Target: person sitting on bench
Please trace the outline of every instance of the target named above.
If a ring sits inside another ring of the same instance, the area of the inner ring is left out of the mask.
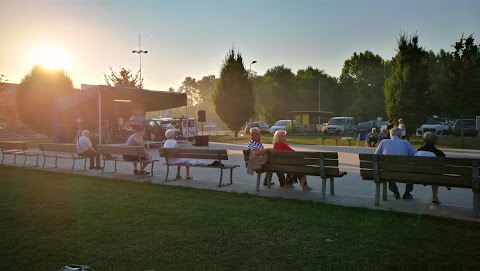
[[[90,166],[89,169],[96,169],[98,170],[103,168],[100,165],[100,153],[96,151],[93,147],[91,140],[89,139],[90,135],[90,131],[88,130],[83,130],[82,132],[82,136],[79,137],[76,143],[76,150],[79,156],[84,157],[88,157],[90,162]]]
[[[165,141],[163,147],[166,148],[179,148],[179,146],[175,139],[175,130],[173,129],[169,129],[165,132],[165,136],[167,140]],[[168,163],[171,164],[179,164],[188,163],[192,160],[191,159],[185,158],[168,158]],[[190,174],[190,166],[186,166],[186,179],[192,179],[191,175]],[[178,166],[177,171],[176,178],[174,179],[178,180],[183,178],[182,177],[180,171],[181,166]]]
[[[376,130],[376,128],[372,128],[371,132],[367,134],[367,139],[370,147],[375,147],[376,144],[379,140],[379,135]],[[372,144],[373,142],[373,146]]]
[[[145,147],[144,142],[145,128],[141,126],[135,126],[131,128],[133,128],[137,131],[129,137],[125,145],[126,146],[142,146],[144,150],[144,155],[140,156],[140,160],[149,160],[152,158]],[[150,174],[150,172],[146,172],[145,169],[147,167],[148,163],[142,163],[141,166],[140,170],[137,169],[137,164],[139,163],[138,158],[139,160],[138,156],[132,155],[123,155],[123,159],[126,161],[132,161],[134,166],[134,170],[133,171],[135,175],[146,175]]]

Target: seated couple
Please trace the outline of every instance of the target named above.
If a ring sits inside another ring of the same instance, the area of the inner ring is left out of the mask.
[[[280,130],[275,132],[273,140],[274,148],[264,148],[261,142],[261,135],[260,131],[256,126],[250,130],[251,138],[248,144],[248,149],[252,151],[253,155],[258,156],[264,155],[266,152],[275,153],[276,150],[293,151],[286,143],[286,130]],[[298,179],[303,190],[311,190],[311,187],[308,185],[306,176],[300,176],[289,174],[287,174],[286,178],[283,172],[276,172],[277,176],[279,177],[280,187],[293,188]],[[266,176],[263,185],[267,187],[267,181],[270,180],[273,174],[270,172],[266,174]],[[273,182],[270,184],[273,185]]]

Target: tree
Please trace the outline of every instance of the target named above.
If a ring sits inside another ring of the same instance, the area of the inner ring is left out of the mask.
[[[344,90],[345,114],[356,116],[362,120],[366,120],[381,116],[385,116],[384,93],[383,87],[385,78],[385,63],[379,55],[374,55],[371,51],[366,51],[357,55],[356,51],[351,58],[345,61],[339,81],[340,81]]]
[[[56,100],[71,95],[75,93],[72,80],[64,70],[49,70],[39,66],[34,66],[29,74],[25,76],[19,85],[17,92],[16,102],[17,106],[17,113],[21,121],[26,125],[37,131],[51,135],[53,130],[53,112]]]
[[[221,68],[219,81],[214,90],[212,97],[215,110],[219,117],[234,134],[236,138],[242,125],[251,117],[254,115],[255,97],[253,93],[252,82],[248,79],[248,75],[244,65],[242,56],[239,52],[235,53],[233,47],[227,54]]]
[[[454,44],[454,52],[448,55],[445,64],[445,75],[447,79],[443,92],[446,100],[450,101],[448,109],[451,114],[458,116],[462,119],[466,116],[473,117],[480,111],[477,96],[479,92],[480,78],[480,57],[479,46],[474,44],[474,39],[472,35],[466,38],[462,35],[459,41]],[[463,129],[461,129],[462,145],[466,143],[463,135]]]
[[[394,59],[392,73],[385,83],[385,103],[389,119],[396,120],[402,117],[407,127],[407,139],[410,134],[415,133],[416,128],[422,125],[428,113],[425,103],[429,98],[428,94],[431,88],[431,84],[429,68],[429,58],[428,54],[423,48],[419,47],[418,40],[418,35],[408,36],[405,34],[401,34],[398,42],[398,51]]]
[[[188,106],[194,108],[198,109],[198,104],[202,102],[202,97],[199,90],[199,85],[195,78],[190,77],[186,77],[184,81],[183,80],[182,85],[183,86],[179,87],[178,92],[187,94],[188,102]]]
[[[143,83],[140,82],[138,74],[134,75],[131,74],[131,70],[121,67],[119,72],[117,73],[116,74],[110,66],[110,75],[108,75],[104,74],[105,83],[109,86],[115,86],[131,88],[143,88]]]

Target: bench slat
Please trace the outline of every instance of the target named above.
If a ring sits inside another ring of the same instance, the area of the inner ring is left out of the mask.
[[[310,166],[308,165],[318,166],[319,164],[319,158],[313,159],[291,158],[285,158],[287,157],[280,158],[276,157],[276,155],[269,157],[269,163],[288,165],[299,165]],[[325,166],[337,166],[339,165],[338,160],[326,159],[324,159],[324,162]],[[247,161],[248,163],[248,158]]]
[[[47,143],[40,143],[39,145],[39,149],[43,151],[56,152],[67,152],[76,153],[76,148],[75,144],[65,144]]]
[[[142,146],[119,146],[103,145],[99,145],[98,147],[99,151],[103,154],[107,154],[128,155],[132,155],[134,156],[143,155],[144,151]]]

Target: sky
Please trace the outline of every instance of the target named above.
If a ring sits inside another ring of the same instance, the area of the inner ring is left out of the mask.
[[[72,79],[75,87],[80,88],[81,84],[105,84],[104,74],[110,74],[110,67],[117,72],[122,68],[130,69],[135,74],[141,69],[145,89],[166,91],[171,87],[177,90],[187,76],[197,79],[213,74],[218,77],[223,62],[228,51],[233,48],[242,54],[245,66],[248,70],[252,61],[251,69],[261,76],[274,66],[284,65],[295,73],[310,66],[324,71],[328,75],[338,77],[345,61],[354,54],[368,50],[388,60],[395,56],[398,37],[402,33],[419,35],[419,45],[436,53],[441,49],[452,51],[452,46],[461,36],[473,34],[476,44],[480,44],[480,0],[262,0],[0,0],[0,74],[11,83],[19,83],[31,70],[35,64],[63,68]],[[146,54],[133,54],[132,50],[148,50]]]

